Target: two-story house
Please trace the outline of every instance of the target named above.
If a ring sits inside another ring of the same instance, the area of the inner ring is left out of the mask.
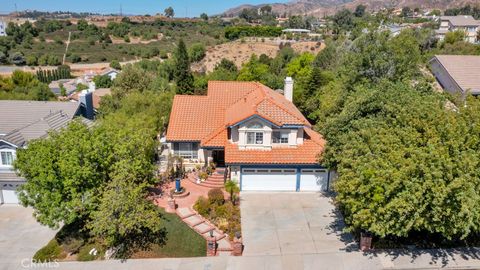
[[[293,90],[293,80],[287,77],[283,95],[259,83],[253,82],[241,82],[209,81],[207,96],[175,95],[166,138],[170,145],[171,153],[183,157],[186,165],[191,167],[197,164],[205,164],[213,161],[219,166],[227,166],[231,179],[238,181],[242,191],[321,191],[329,189],[330,171],[319,164],[319,158],[323,151],[326,142],[321,135],[314,131],[311,125],[292,102]]]
[[[478,41],[477,36],[480,29],[480,20],[475,20],[472,16],[468,15],[459,15],[457,16],[444,16],[440,17],[440,28],[436,32],[436,36],[442,41],[445,37],[446,33],[456,31],[461,31],[465,33],[465,41],[472,43],[476,43]]]
[[[16,189],[27,181],[23,178],[18,176],[14,170],[13,163],[16,157],[16,150],[22,148],[26,148],[29,141],[46,137],[50,131],[57,131],[65,127],[76,117],[80,117],[81,120],[88,125],[94,123],[84,117],[93,118],[93,110],[91,94],[82,95],[82,102],[29,101],[9,100],[0,100],[0,204],[14,204],[18,203],[18,199]]]

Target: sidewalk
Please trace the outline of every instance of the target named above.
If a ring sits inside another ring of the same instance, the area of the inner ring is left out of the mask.
[[[344,252],[313,254],[273,256],[212,257],[193,258],[128,260],[123,262],[117,260],[88,262],[69,262],[61,263],[57,269],[87,270],[124,269],[138,269],[147,270],[151,269],[168,270],[177,270],[204,269],[208,270],[223,269],[246,269],[250,270],[263,269],[267,270],[274,269],[290,270],[301,269],[330,269],[334,270],[351,269],[441,269],[480,269],[480,248],[462,249],[407,251],[375,252],[371,253],[353,252]]]

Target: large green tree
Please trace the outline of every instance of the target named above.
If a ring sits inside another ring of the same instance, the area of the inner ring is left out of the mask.
[[[478,137],[480,124],[478,115],[480,104],[476,100],[469,102],[467,108],[461,108],[459,112],[445,109],[445,101],[436,95],[403,83],[381,82],[377,87],[371,88],[359,87],[354,94],[349,97],[343,110],[324,125],[323,131],[329,142],[325,156],[325,163],[338,169],[339,177],[334,187],[338,194],[337,199],[351,228],[367,230],[380,237],[393,236],[405,237],[414,232],[424,232],[439,234],[448,239],[463,238],[479,230],[480,222],[480,172],[478,168],[480,161]]]
[[[108,144],[99,143],[92,132],[83,124],[74,121],[69,127],[60,133],[52,133],[48,139],[42,139],[30,142],[28,148],[18,150],[15,167],[27,181],[19,190],[19,198],[22,205],[33,207],[35,218],[42,224],[55,228],[62,224],[69,224],[78,219],[87,218],[91,210],[95,208],[98,198],[99,189],[103,182],[108,181],[111,160],[105,150]]]
[[[174,78],[178,88],[178,92],[182,94],[189,94],[193,93],[194,87],[194,79],[190,69],[190,64],[189,55],[184,41],[180,40],[174,53]]]

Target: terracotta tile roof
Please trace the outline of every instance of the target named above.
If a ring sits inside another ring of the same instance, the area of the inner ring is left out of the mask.
[[[310,124],[293,103],[286,100],[284,96],[259,83],[251,82],[234,82],[210,81],[208,87],[208,94],[204,96],[176,95],[174,99],[166,137],[167,141],[199,141],[202,147],[221,147],[225,148],[226,163],[264,163],[287,164],[318,164],[318,154],[322,152],[325,142],[321,136],[310,128]],[[248,150],[239,150],[237,145],[230,143],[227,138],[228,134],[227,128],[254,115],[258,115],[278,126],[291,125],[300,125],[305,127],[305,137],[304,144],[297,147],[274,148],[270,151]]]
[[[225,146],[228,139],[228,133],[226,128],[224,127],[220,127],[219,129],[209,135],[201,141],[201,145],[205,147],[223,147]]]
[[[172,141],[199,141],[206,140],[208,135],[217,130],[236,123],[256,114],[279,126],[287,124],[296,125],[302,125],[311,126],[297,108],[290,102],[285,99],[282,95],[259,83],[251,82],[237,82],[211,81],[208,85],[208,96],[189,96],[175,95],[167,133],[167,140]]]
[[[226,125],[233,125],[253,115],[258,115],[268,120],[278,126],[287,125],[302,125],[311,126],[305,118],[292,102],[287,101],[282,95],[259,83],[251,83],[256,86],[257,90],[250,93],[239,100],[237,102],[227,109],[226,116]]]
[[[320,156],[325,146],[325,140],[317,133],[309,128],[305,128],[305,139],[303,144],[295,147],[280,147],[269,150],[239,149],[238,145],[227,142],[225,149],[225,163],[230,164],[318,164]]]

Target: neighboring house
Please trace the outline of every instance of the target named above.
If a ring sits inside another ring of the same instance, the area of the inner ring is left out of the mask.
[[[459,95],[463,97],[468,93],[475,95],[480,95],[480,56],[466,55],[437,55],[430,60],[430,69],[443,89],[448,92],[454,95]]]
[[[117,70],[112,68],[109,68],[104,71],[100,73],[101,76],[108,75],[112,81],[116,79],[117,75],[121,72]]]
[[[208,85],[208,96],[176,95],[174,99],[166,139],[172,154],[183,157],[187,169],[199,164],[204,165],[213,161],[219,166],[227,166],[231,179],[237,181],[242,191],[323,191],[329,189],[330,175],[329,170],[317,163],[325,145],[325,141],[322,136],[313,130],[311,125],[292,102],[293,88],[293,80],[287,77],[283,95],[259,83],[253,82],[236,82],[210,81]]]
[[[7,36],[6,32],[7,24],[6,22],[0,19],[0,36]]]
[[[111,91],[110,88],[98,88],[92,92],[92,97],[94,110],[97,112],[100,107],[101,98],[107,95],[111,95]],[[69,96],[70,100],[79,101],[80,101],[80,97],[82,93],[78,93],[78,92],[71,95]]]
[[[480,28],[480,21],[476,20],[470,15],[460,15],[456,16],[444,16],[440,17],[440,28],[436,32],[436,36],[442,41],[445,37],[446,33],[456,31],[461,31],[465,33],[465,40],[468,42],[475,43],[478,41],[477,38],[478,32]]]
[[[61,84],[65,88],[67,96],[71,94],[76,91],[77,87],[77,83],[75,79],[59,79],[61,80],[52,81],[49,85],[50,90],[56,95],[59,96],[61,95]]]
[[[34,139],[45,138],[49,131],[57,131],[65,127],[77,116],[90,116],[88,105],[92,103],[85,100],[91,99],[91,95],[85,95],[82,102],[55,102],[33,101],[0,100],[0,135],[0,204],[14,204],[19,202],[15,191],[21,184],[25,183],[26,180],[16,175],[13,169],[13,162],[15,159],[17,149],[27,147],[29,141]],[[82,121],[88,125],[92,124],[91,120],[81,117]]]

